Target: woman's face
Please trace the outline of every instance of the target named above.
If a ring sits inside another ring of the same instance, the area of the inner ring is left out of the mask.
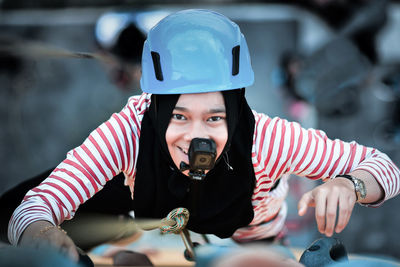
[[[179,98],[173,111],[172,115],[165,137],[169,152],[178,169],[182,161],[189,164],[188,155],[189,146],[193,138],[206,138],[211,139],[216,143],[217,159],[221,154],[228,139],[228,134],[226,118],[226,111],[223,96],[221,92],[209,92],[211,93],[188,94],[182,94]],[[188,170],[183,173],[188,176]]]

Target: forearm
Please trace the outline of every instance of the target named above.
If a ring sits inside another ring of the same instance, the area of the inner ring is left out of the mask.
[[[355,170],[350,173],[349,174],[363,181],[365,185],[366,189],[366,194],[367,192],[365,199],[358,201],[361,203],[366,204],[370,204],[378,202],[384,200],[385,194],[383,189],[374,176],[370,173],[364,170]]]
[[[68,256],[75,261],[79,261],[79,255],[76,247],[74,243],[70,237],[68,237],[66,232],[62,229],[45,220],[36,221],[28,225],[22,235],[19,241],[19,245],[30,245],[34,244],[39,247],[43,245],[48,246],[48,245],[53,246],[57,250],[62,253]]]
[[[42,221],[36,221],[28,225],[23,232],[19,240],[18,244],[21,245],[26,245],[31,243],[39,234],[42,231],[48,227],[53,227],[54,225],[48,221],[40,220]]]
[[[39,221],[47,221],[54,225],[60,224],[62,220],[58,221],[57,214],[51,209],[51,205],[47,205],[47,203],[43,202],[40,197],[32,197],[23,202],[17,207],[12,216],[9,223],[8,232],[8,237],[11,244],[17,245],[22,234],[28,226],[34,222]]]

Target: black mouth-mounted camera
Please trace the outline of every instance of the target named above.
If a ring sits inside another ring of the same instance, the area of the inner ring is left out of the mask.
[[[189,161],[189,165],[182,161],[180,164],[180,171],[189,170],[189,177],[195,180],[203,180],[205,177],[205,171],[213,168],[215,163],[216,157],[216,145],[214,141],[210,139],[200,138],[195,138],[191,141],[188,153]]]

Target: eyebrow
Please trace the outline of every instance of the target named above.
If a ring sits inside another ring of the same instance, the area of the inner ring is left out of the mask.
[[[213,108],[209,109],[207,113],[213,114],[214,113],[226,113],[226,109],[223,107],[216,107],[218,108]],[[175,106],[174,110],[182,111],[184,112],[188,112],[189,110],[189,109],[185,107]]]

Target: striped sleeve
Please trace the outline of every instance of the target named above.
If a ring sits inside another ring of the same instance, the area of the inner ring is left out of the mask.
[[[255,168],[256,172],[262,173],[274,182],[276,180],[284,174],[294,174],[312,179],[321,179],[326,180],[334,177],[339,174],[347,173],[357,169],[361,169],[371,173],[382,187],[385,193],[385,200],[389,199],[400,193],[400,173],[398,167],[391,161],[387,155],[373,148],[364,146],[354,142],[346,142],[336,139],[335,140],[329,139],[323,131],[314,129],[305,129],[295,122],[289,122],[283,119],[277,118],[272,119],[263,114],[256,114],[258,136],[254,140],[254,153],[253,157],[257,157]]]
[[[41,184],[28,192],[20,206],[15,211],[10,220],[8,233],[10,242],[16,245],[21,234],[30,223],[40,220],[45,220],[57,225],[61,224],[64,220],[72,218],[79,206],[103,188],[104,184],[122,171],[128,178],[133,179],[135,172],[140,130],[140,123],[144,113],[148,107],[150,100],[150,94],[131,97],[121,112],[113,114],[110,119],[102,124],[89,135],[82,145],[68,152],[67,156]]]
[[[256,182],[252,198],[254,217],[249,226],[238,229],[232,237],[236,240],[246,240],[266,238],[279,235],[282,229],[286,215],[285,200],[288,190],[288,177],[293,174],[311,179],[321,179],[325,181],[334,177],[339,174],[347,173],[358,169],[367,171],[374,176],[385,192],[385,200],[366,206],[378,206],[386,200],[399,194],[400,172],[396,165],[383,153],[375,149],[360,145],[355,142],[347,142],[329,139],[323,131],[312,129],[304,129],[298,123],[290,122],[280,118],[270,118],[264,114],[253,112],[255,117],[255,125],[252,152],[252,161],[255,174]],[[281,181],[274,190],[270,190],[277,181]]]

